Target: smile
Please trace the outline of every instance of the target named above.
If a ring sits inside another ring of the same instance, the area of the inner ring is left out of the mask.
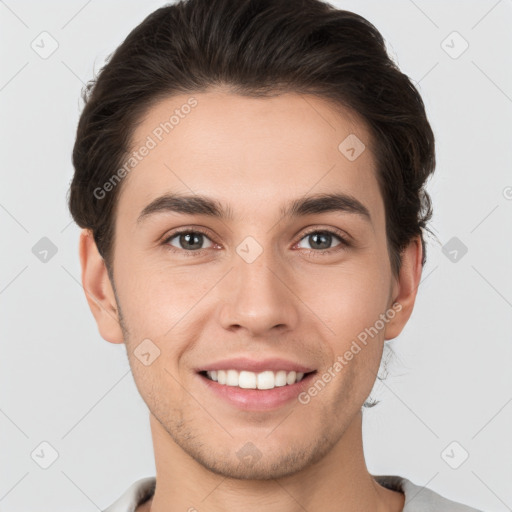
[[[233,369],[227,370],[216,370],[200,372],[209,379],[217,382],[222,385],[247,389],[255,389],[266,390],[294,384],[301,381],[307,373],[281,370],[277,371],[267,370],[258,373],[244,370],[240,371]]]

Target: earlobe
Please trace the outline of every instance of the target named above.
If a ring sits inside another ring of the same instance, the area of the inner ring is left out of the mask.
[[[98,326],[98,329],[103,339],[112,343],[124,343],[123,335],[119,320],[117,306],[113,289],[108,274],[105,263],[98,250],[91,231],[87,229],[83,229],[80,235],[79,246],[79,253],[82,272],[81,278],[83,287],[89,306]]]
[[[419,236],[412,240],[403,251],[401,256],[402,262],[398,278],[397,279],[392,302],[395,313],[394,317],[390,320],[386,326],[385,335],[385,340],[390,340],[398,336],[405,326],[411,315],[413,310],[422,271],[422,261],[423,251],[421,239]]]

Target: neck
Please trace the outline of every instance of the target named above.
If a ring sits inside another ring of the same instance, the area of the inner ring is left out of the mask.
[[[305,510],[333,510],[333,504],[338,503],[344,512],[354,512],[362,510],[372,510],[378,512],[402,512],[405,497],[402,493],[386,489],[379,485],[368,472],[364,458],[362,440],[362,415],[360,411],[331,451],[319,461],[296,473],[278,479],[262,480],[245,480],[229,478],[212,473],[187,454],[173,440],[154,416],[150,415],[150,419],[155,455],[157,485],[153,498],[137,511],[147,510],[153,512],[172,512],[180,510],[207,510],[211,512],[221,512],[238,508],[248,512],[255,512],[263,509],[267,512],[297,512]]]

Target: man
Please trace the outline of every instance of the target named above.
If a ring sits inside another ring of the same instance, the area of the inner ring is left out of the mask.
[[[432,212],[424,184],[435,168],[434,139],[419,92],[389,59],[380,33],[364,18],[316,0],[191,0],[157,10],[132,31],[88,89],[73,154],[75,170],[69,203],[72,216],[81,227],[80,254],[83,287],[102,338],[112,343],[124,343],[137,387],[149,409],[157,476],[135,482],[107,512],[198,510],[290,511],[472,511],[402,477],[368,474],[362,446],[362,409],[375,381],[385,342],[398,336],[411,315],[425,259],[423,232]]]

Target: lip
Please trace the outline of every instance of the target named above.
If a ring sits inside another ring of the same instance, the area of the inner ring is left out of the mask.
[[[214,395],[240,410],[249,411],[265,411],[274,410],[285,405],[293,400],[297,400],[298,395],[311,385],[311,381],[317,372],[313,371],[314,372],[304,376],[302,380],[293,384],[265,390],[253,389],[245,389],[237,387],[220,384],[216,381],[211,380],[201,373],[196,374],[198,377]]]
[[[293,371],[307,373],[314,371],[315,369],[295,362],[280,358],[270,358],[262,360],[256,360],[246,357],[235,357],[237,358],[224,359],[196,369],[196,372],[219,370],[225,370],[234,369],[238,371],[251,371],[256,373],[268,370],[276,371],[283,370],[288,372]]]

